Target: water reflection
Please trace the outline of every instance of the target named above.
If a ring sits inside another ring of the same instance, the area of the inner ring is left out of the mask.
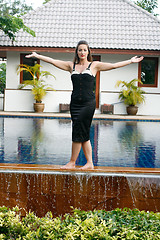
[[[141,131],[137,126],[137,122],[125,122],[124,126],[121,128],[118,134],[119,139],[121,143],[122,148],[124,147],[125,149],[129,151],[139,145],[140,142],[143,141],[143,135]]]
[[[43,139],[44,135],[43,130],[44,119],[36,118],[34,118],[32,122],[33,122],[32,131],[31,138],[30,136],[27,140],[25,137],[19,137],[18,140],[18,159],[20,163],[21,163],[25,162],[24,161],[25,158],[28,163],[37,163],[38,157],[38,150],[40,147],[41,142],[43,145]]]
[[[134,122],[136,121],[132,122],[126,122],[124,126],[119,132],[118,136],[122,147],[123,148],[130,153],[131,153],[132,150],[134,154],[135,152],[135,167],[139,167],[142,168],[144,167],[149,168],[153,168],[155,167],[155,163],[156,155],[155,146],[154,142],[145,142],[142,130],[137,126],[139,125],[138,122]]]
[[[146,144],[145,142],[141,143],[138,147],[137,145],[136,152],[136,159],[135,166],[138,167],[154,168],[155,167],[156,153],[156,149],[155,145],[151,144],[153,143],[146,142]]]
[[[0,118],[0,163],[13,163],[46,164],[63,165],[69,161],[71,153],[71,121],[68,119],[51,119],[29,118]],[[112,166],[135,167],[160,168],[160,148],[159,144],[160,138],[160,124],[157,122],[137,122],[115,121],[93,121],[90,134],[93,151],[93,160],[95,166]],[[86,161],[85,157],[82,151],[81,151],[77,160],[77,165],[84,165]]]

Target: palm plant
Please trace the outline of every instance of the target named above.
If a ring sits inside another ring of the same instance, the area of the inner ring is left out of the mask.
[[[129,82],[119,80],[116,84],[116,87],[120,87],[118,86],[122,85],[122,88],[119,94],[119,99],[124,101],[125,104],[130,106],[134,106],[138,103],[139,104],[143,103],[145,100],[145,98],[143,94],[146,92],[142,90],[143,89],[135,85],[137,82],[141,82],[139,83],[144,84],[138,79],[134,79]]]
[[[23,71],[28,72],[32,78],[32,80],[26,80],[22,82],[23,83],[19,85],[19,89],[22,89],[27,86],[31,86],[32,90],[31,89],[33,96],[34,94],[34,98],[36,101],[36,103],[41,103],[43,99],[47,92],[47,90],[55,90],[50,86],[52,85],[47,84],[46,81],[43,80],[44,76],[46,78],[49,76],[55,77],[54,75],[47,71],[41,71],[40,69],[41,65],[37,64],[33,65],[35,66],[31,66],[24,64],[20,64],[18,67],[17,72],[18,74]]]
[[[4,94],[4,90],[6,85],[6,63],[1,63],[0,66],[0,95],[1,93]]]

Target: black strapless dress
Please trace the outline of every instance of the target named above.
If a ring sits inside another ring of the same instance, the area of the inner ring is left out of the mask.
[[[72,141],[75,142],[84,142],[89,140],[90,138],[90,128],[92,120],[95,110],[96,106],[95,95],[93,92],[95,80],[95,78],[90,71],[91,62],[90,64],[86,70],[81,73],[79,73],[75,70],[75,66],[74,64],[73,71],[71,77],[72,83],[73,85],[73,89],[71,97],[70,109],[72,122]]]

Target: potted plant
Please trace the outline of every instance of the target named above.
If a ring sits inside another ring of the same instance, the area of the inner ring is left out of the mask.
[[[34,108],[35,112],[43,112],[44,110],[44,103],[42,103],[42,99],[43,99],[47,92],[47,90],[54,90],[52,87],[43,80],[44,76],[46,78],[49,76],[51,76],[55,78],[56,77],[49,72],[47,71],[41,71],[40,68],[41,66],[38,64],[33,65],[35,66],[31,66],[24,64],[20,64],[17,70],[18,74],[23,71],[25,71],[29,73],[31,77],[31,80],[26,80],[22,82],[23,83],[19,85],[19,89],[22,89],[27,86],[31,86],[31,91],[34,96],[35,101],[37,101],[34,104]]]
[[[122,85],[122,88],[119,94],[119,99],[124,101],[125,104],[128,105],[126,108],[128,115],[136,115],[138,110],[138,106],[137,108],[136,104],[140,104],[144,102],[145,100],[145,98],[143,94],[146,92],[142,90],[142,88],[137,86],[136,83],[139,82],[142,84],[144,84],[138,79],[134,79],[129,82],[125,81],[120,81],[122,80],[117,81],[116,86],[116,87],[120,87],[118,86]]]

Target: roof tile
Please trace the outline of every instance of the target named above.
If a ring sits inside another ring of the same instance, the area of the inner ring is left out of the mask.
[[[13,46],[54,47],[75,47],[75,44],[82,38],[87,40],[92,48],[138,49],[149,50],[160,50],[160,22],[158,19],[134,4],[129,0],[56,0],[52,0],[36,10],[29,12],[24,18],[24,23],[36,32],[36,37],[33,37],[27,33],[21,31],[17,34],[17,38]],[[12,42],[5,36],[0,37],[0,46],[11,46]]]

